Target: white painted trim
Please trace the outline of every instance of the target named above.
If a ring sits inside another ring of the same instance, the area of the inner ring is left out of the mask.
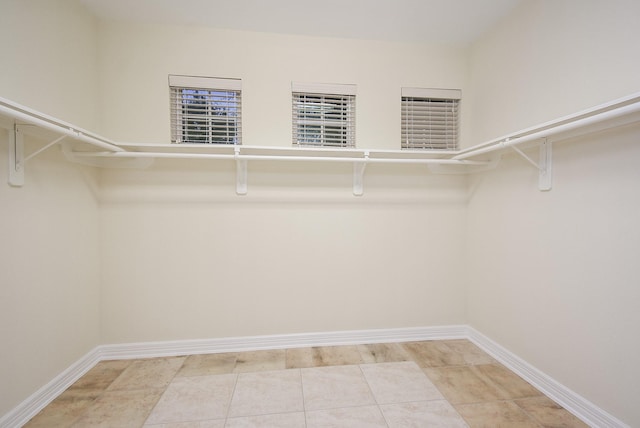
[[[0,428],[12,428],[24,425],[42,409],[100,361],[117,359],[150,358],[168,356],[306,347],[402,342],[430,340],[468,339],[545,394],[589,425],[595,427],[629,428],[629,426],[553,379],[473,328],[465,325],[444,326],[310,333],[222,338],[216,339],[189,340],[103,345],[98,346],[49,382],[0,419]]]
[[[241,79],[218,78],[210,77],[187,76],[181,75],[168,75],[169,86],[172,87],[194,88],[209,89],[230,90],[241,91],[242,89],[242,83]]]
[[[449,89],[427,88],[401,87],[401,96],[404,97],[427,98],[436,99],[450,99],[461,100],[461,90],[457,89]]]
[[[52,401],[87,372],[101,360],[100,355],[99,346],[88,353],[26,399],[16,407],[0,418],[0,428],[11,428],[20,427],[25,424]]]
[[[353,345],[362,344],[454,339],[466,337],[467,327],[462,325],[451,326],[388,329],[308,333],[298,334],[255,336],[194,340],[170,341],[104,345],[100,347],[102,360],[115,359],[147,358],[168,356],[231,352],[322,346]]]
[[[314,83],[304,83],[292,82],[292,92],[299,93],[324,94],[333,95],[356,95],[357,87],[355,84],[336,84]]]
[[[543,393],[590,426],[595,427],[620,428],[631,428],[626,424],[552,378],[513,353],[473,328],[468,326],[467,338],[502,364],[531,384]]]

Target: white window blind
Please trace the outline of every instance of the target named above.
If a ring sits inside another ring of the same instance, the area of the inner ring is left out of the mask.
[[[293,146],[328,147],[355,147],[355,85],[292,84],[293,113]]]
[[[227,79],[200,77],[169,75],[171,110],[171,138],[173,143],[237,144],[241,144],[241,81],[237,79]]]
[[[401,122],[402,126],[401,145],[402,149],[451,150],[458,150],[459,124],[459,106],[462,92],[458,90],[411,88],[402,88],[402,107]]]

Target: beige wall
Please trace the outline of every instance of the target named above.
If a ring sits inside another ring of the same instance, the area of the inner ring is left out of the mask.
[[[596,0],[527,0],[474,44],[470,56],[470,72],[473,97],[469,97],[470,110],[474,113],[467,118],[471,123],[472,144],[476,144],[597,105],[639,91],[638,76],[640,61],[635,53],[639,30],[637,23],[640,15],[640,4],[635,0],[600,1]]]
[[[90,130],[97,130],[99,125],[96,100],[98,92],[97,77],[97,22],[77,0],[2,0],[0,7],[0,29],[2,53],[0,64],[0,96]]]
[[[162,162],[148,171],[102,171],[104,283],[103,293],[104,337],[107,342],[118,342],[452,324],[463,322],[462,289],[458,267],[462,245],[466,178],[432,176],[425,167],[368,167],[365,176],[365,197],[352,196],[352,165],[249,163],[249,195],[238,198],[234,193],[235,165],[223,162]],[[357,85],[357,148],[399,149],[401,86],[467,88],[466,50],[439,46],[279,35],[179,27],[102,22],[100,29],[101,87],[104,132],[115,138],[158,143],[169,142],[167,74],[180,74],[243,78],[243,144],[291,147],[291,82],[349,83]]]
[[[465,235],[460,227],[464,222],[466,187],[465,177],[435,177],[418,168],[402,171],[386,168],[370,168],[365,179],[365,196],[358,198],[351,195],[351,168],[342,165],[335,170],[309,165],[249,165],[249,195],[240,198],[233,193],[233,164],[160,162],[149,171],[103,172],[102,247],[104,274],[103,303],[104,341],[108,343],[368,329],[459,324],[464,322],[462,271],[458,268]]]
[[[555,144],[553,159],[554,189],[546,193],[537,191],[537,172],[516,155],[509,155],[497,170],[472,179],[478,186],[468,206],[468,272],[467,311],[469,324],[594,403],[633,426],[640,425],[637,357],[640,345],[635,331],[640,323],[637,257],[640,252],[640,235],[636,225],[640,204],[638,160],[640,127],[636,125]],[[640,90],[640,58],[636,54],[640,27],[629,22],[640,17],[640,3],[632,2],[535,1],[526,3],[474,47],[472,67],[478,95],[473,109],[479,136],[493,137]],[[529,152],[536,159],[537,151]]]
[[[97,200],[91,190],[92,184],[96,180],[95,173],[68,164],[54,148],[51,153],[42,154],[28,163],[24,188],[11,188],[4,181],[0,186],[0,311],[0,339],[2,346],[0,373],[0,414],[6,413],[100,343],[100,266],[98,240],[99,232]],[[7,153],[4,149],[0,151],[0,177],[7,178]],[[29,151],[42,146],[44,142],[30,140],[27,145]],[[0,134],[0,146],[7,147],[7,134],[2,130]]]
[[[141,142],[166,143],[170,142],[167,74],[178,74],[234,78],[241,78],[243,86],[243,145],[291,146],[291,82],[357,84],[356,117],[356,144],[358,148],[400,149],[400,92],[402,86],[460,88],[464,98],[467,87],[467,53],[465,49],[425,44],[393,43],[332,38],[320,38],[158,25],[132,25],[124,23],[102,23],[100,31],[101,87],[104,132],[117,140],[131,140]]]
[[[21,189],[8,186],[7,132],[0,128],[0,277],[0,415],[3,415],[88,352],[99,343],[100,325],[99,303],[98,204],[91,189],[95,186],[96,174],[66,162],[55,148],[32,159],[26,166],[25,184]],[[0,7],[0,49],[4,58],[0,61],[0,95],[90,128],[97,122],[93,107],[97,91],[94,23],[91,17],[71,1],[3,1]],[[29,154],[47,142],[27,138],[25,151]]]
[[[9,345],[0,357],[0,414],[4,414],[98,343],[107,343],[467,323],[632,426],[640,423],[633,399],[639,395],[633,363],[640,347],[632,331],[639,324],[634,264],[640,240],[634,225],[638,208],[637,125],[555,145],[554,190],[540,194],[535,171],[520,159],[509,155],[496,171],[470,177],[474,192],[469,192],[466,177],[429,174],[424,168],[372,165],[365,172],[365,196],[351,196],[352,169],[346,165],[249,163],[249,195],[240,198],[234,194],[235,165],[221,161],[157,161],[149,170],[88,170],[65,162],[55,148],[29,162],[24,188],[0,187],[0,241],[12,243],[1,248],[0,340]],[[526,1],[468,51],[454,47],[302,37],[103,22],[96,24],[74,1],[3,1],[0,17],[0,44],[13,60],[1,62],[0,95],[122,141],[168,143],[167,73],[243,78],[244,144],[287,147],[291,140],[290,82],[356,83],[358,87],[358,148],[395,149],[398,143],[400,86],[455,87],[463,89],[463,145],[469,145],[637,91],[638,59],[636,52],[638,5],[634,2]],[[0,151],[0,177],[6,177],[6,151]],[[344,61],[342,68],[329,65],[335,57]],[[29,151],[43,143],[29,139]]]

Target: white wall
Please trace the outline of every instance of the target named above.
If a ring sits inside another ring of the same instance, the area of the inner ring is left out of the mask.
[[[100,38],[102,115],[105,133],[116,140],[126,139],[141,142],[166,143],[170,142],[168,74],[179,74],[234,78],[241,78],[243,86],[243,145],[291,146],[291,82],[357,84],[356,117],[356,144],[358,148],[400,149],[400,92],[402,86],[460,88],[464,98],[467,87],[467,53],[465,49],[424,44],[392,43],[332,38],[320,38],[158,25],[134,25],[108,22],[101,25]]]
[[[634,0],[615,0],[607,2],[596,0],[527,0],[473,45],[470,63],[472,95],[468,97],[472,114],[468,116],[472,128],[470,143],[476,144],[606,102],[640,90],[637,76],[640,65],[635,46],[638,36],[638,22],[640,4]]]
[[[140,341],[452,324],[463,323],[462,286],[459,267],[466,193],[466,178],[432,176],[425,167],[408,168],[371,166],[365,174],[365,197],[352,196],[352,165],[249,163],[249,195],[240,198],[234,194],[235,165],[223,162],[160,162],[149,170],[128,172],[108,170],[102,171],[104,284],[103,294],[104,338],[106,342]],[[279,35],[179,27],[102,22],[100,29],[101,85],[104,132],[114,138],[159,143],[169,142],[167,74],[179,74],[243,78],[243,144],[291,147],[291,82],[350,83],[357,85],[357,147],[399,149],[401,86],[450,87],[465,89],[467,79],[466,50],[427,45]]]
[[[234,166],[217,163],[187,164],[160,162],[153,170],[103,174],[102,181],[104,199],[102,204],[104,287],[103,293],[104,339],[106,343],[224,337],[458,324],[464,322],[462,273],[459,266],[464,236],[465,178],[434,177],[417,168],[409,173],[372,168],[365,180],[367,194],[359,199],[351,195],[351,170],[345,166],[333,171],[306,165],[249,167],[249,195],[236,197],[233,186]],[[388,180],[383,174],[399,174]]]
[[[2,54],[0,65],[0,96],[90,130],[97,130],[99,125],[96,99],[98,91],[97,80],[97,52],[96,21],[77,0],[2,0],[0,7],[0,27]]]
[[[640,158],[639,127],[635,125],[554,145],[554,187],[549,193],[537,191],[537,172],[516,155],[509,155],[497,170],[476,178],[478,186],[468,206],[468,272],[467,311],[470,324],[546,373],[630,425],[640,426],[637,356],[640,351],[638,335],[640,292],[637,286],[637,256],[640,252],[640,236],[636,224],[640,203],[638,162]],[[493,137],[640,90],[640,57],[636,55],[640,29],[634,22],[640,15],[638,2],[528,1],[474,47],[472,68],[478,96],[473,109],[478,121],[474,135]]]
[[[351,170],[346,165],[276,164],[249,163],[249,195],[235,196],[233,163],[160,161],[148,170],[88,170],[65,163],[54,149],[29,163],[26,184],[21,190],[0,185],[1,223],[1,270],[0,339],[7,345],[0,356],[0,415],[9,410],[98,343],[123,342],[468,323],[630,425],[640,425],[634,398],[639,395],[634,357],[640,349],[634,330],[639,324],[633,266],[640,242],[634,223],[638,208],[637,125],[555,146],[555,188],[547,194],[536,191],[536,172],[518,158],[508,157],[496,171],[473,177],[479,184],[467,206],[467,181],[465,177],[432,175],[417,167],[370,166],[365,175],[365,197],[351,197]],[[464,146],[638,91],[638,5],[631,1],[526,1],[468,52],[450,47],[272,35],[241,32],[105,23],[96,24],[74,1],[3,1],[0,17],[0,44],[12,61],[2,61],[0,95],[122,141],[169,142],[167,73],[241,77],[244,85],[244,144],[286,146],[290,145],[290,81],[358,84],[358,148],[397,148],[399,129],[399,89],[402,85],[463,88]],[[6,176],[6,150],[0,153],[0,176]],[[381,100],[390,102],[387,110],[374,110]],[[334,57],[345,61],[342,67],[331,66]],[[326,255],[343,257],[329,265]],[[91,190],[98,178],[98,194]]]
[[[98,206],[92,188],[97,178],[94,173],[67,163],[55,148],[32,159],[27,165],[24,188],[13,188],[8,185],[7,132],[0,128],[0,277],[0,416],[6,413],[97,345],[100,331],[99,300]],[[3,53],[0,76],[0,95],[90,128],[97,123],[93,101],[97,91],[95,45],[94,23],[91,17],[72,1],[3,1],[0,7],[0,49]],[[26,153],[32,152],[47,142],[26,138]]]

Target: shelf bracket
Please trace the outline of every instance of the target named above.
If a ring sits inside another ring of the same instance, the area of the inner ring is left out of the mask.
[[[13,129],[9,131],[9,183],[11,186],[20,187],[24,185],[24,148],[23,135],[17,124],[14,124]]]
[[[515,146],[509,146],[539,171],[539,179],[538,186],[540,191],[549,191],[552,187],[552,146],[551,142],[544,138],[539,147],[539,161],[537,163],[521,150]]]
[[[518,154],[532,165],[537,169],[540,170],[540,165],[537,163],[527,155],[521,150],[515,146],[510,146],[513,150],[517,152]]]
[[[539,173],[539,191],[548,191],[552,189],[552,142],[545,138],[540,146]]]
[[[24,135],[19,125],[15,123],[12,131],[9,132],[9,184],[13,186],[19,187],[24,185],[24,172],[26,163],[33,158],[51,147],[61,142],[67,135],[62,135],[29,155],[25,157],[24,154]]]
[[[42,152],[53,146],[57,144],[65,138],[66,138],[66,135],[62,135],[38,150],[24,158],[24,163],[28,162],[28,161]]]
[[[363,184],[364,174],[367,164],[369,157],[369,151],[364,151],[364,161],[358,161],[354,162],[353,167],[353,192],[354,196],[363,196]]]
[[[235,154],[236,166],[236,195],[246,195],[248,190],[247,181],[248,172],[247,163],[247,159],[239,159],[240,152],[240,148],[235,146],[234,150]]]

